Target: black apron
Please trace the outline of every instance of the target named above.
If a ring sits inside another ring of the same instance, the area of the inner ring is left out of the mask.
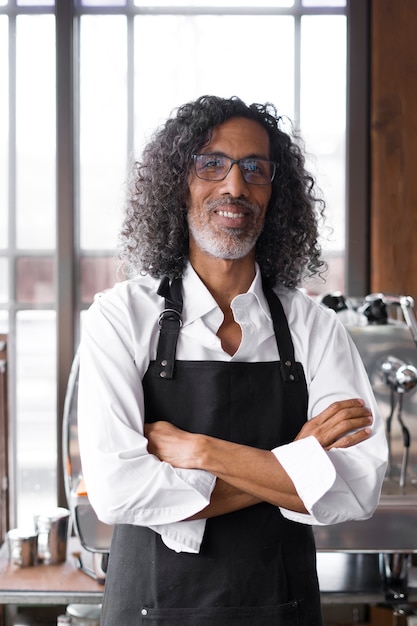
[[[177,553],[165,546],[158,534],[148,528],[125,524],[115,525],[106,581],[101,626],[318,626],[322,625],[316,567],[315,546],[311,527],[287,520],[276,506],[263,503],[208,520],[199,554]],[[160,336],[156,361],[151,362],[143,380],[145,403],[145,421],[149,423],[159,420],[169,421],[182,429],[268,450],[293,440],[306,420],[308,395],[302,364],[295,362],[293,346],[282,304],[272,290],[264,289],[271,311],[281,361],[251,363],[241,362],[175,361],[175,347],[181,323],[182,298],[180,279],[170,285],[164,280],[158,292],[165,297],[166,308],[160,318]]]

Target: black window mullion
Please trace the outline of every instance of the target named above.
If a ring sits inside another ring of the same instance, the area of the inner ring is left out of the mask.
[[[9,16],[9,138],[8,154],[9,158],[8,169],[8,265],[8,297],[9,305],[8,318],[9,338],[8,361],[8,371],[10,383],[8,389],[9,415],[9,498],[10,522],[12,527],[16,525],[17,513],[16,488],[17,464],[17,426],[15,417],[17,404],[16,391],[17,370],[16,361],[16,305],[16,200],[17,196],[16,165],[16,110],[16,12],[11,12]]]
[[[56,283],[57,329],[57,369],[58,375],[57,388],[57,474],[58,504],[65,506],[66,502],[63,473],[62,452],[62,419],[67,383],[74,355],[76,302],[75,285],[75,244],[74,240],[75,226],[74,208],[75,204],[74,147],[74,67],[73,40],[74,17],[72,0],[60,0],[56,4],[56,71],[57,83],[56,87],[57,115],[57,184]]]
[[[297,13],[294,17],[294,121],[293,119],[294,125],[297,130],[300,128],[301,104],[301,16]]]
[[[127,16],[127,97],[127,138],[128,164],[134,151],[134,71],[134,16],[131,14]]]
[[[370,285],[370,217],[370,126],[369,118],[370,96],[370,43],[370,15],[369,0],[348,0],[347,39],[347,78],[346,163],[346,240],[345,277],[346,293],[352,297],[364,296],[369,293]]]

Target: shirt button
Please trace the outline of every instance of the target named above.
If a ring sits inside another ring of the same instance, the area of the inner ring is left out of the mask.
[[[146,616],[148,614],[148,610],[146,608],[142,608],[141,610],[141,614],[144,616]]]

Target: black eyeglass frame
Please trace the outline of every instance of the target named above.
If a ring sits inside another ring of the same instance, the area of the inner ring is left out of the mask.
[[[271,184],[274,179],[278,165],[276,162],[260,157],[244,157],[237,160],[223,154],[214,152],[215,153],[205,153],[193,154],[192,157],[196,176],[202,180],[205,180],[213,182],[221,182],[228,176],[234,164],[237,164],[244,180],[249,184],[262,185]],[[230,163],[226,173],[220,178],[206,178],[198,173],[197,166],[197,159],[204,156],[218,156],[225,159],[228,159]],[[256,182],[246,179],[246,175],[251,173],[242,170],[241,163],[246,161],[260,161],[269,164],[271,168],[270,179],[268,182]]]

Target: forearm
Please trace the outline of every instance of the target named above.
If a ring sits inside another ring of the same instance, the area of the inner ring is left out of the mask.
[[[186,432],[179,429],[167,422],[156,422],[145,427],[145,433],[148,438],[148,451],[175,467],[202,469],[207,471],[236,489],[255,498],[298,513],[306,513],[307,509],[292,480],[273,452],[238,444],[204,435]],[[333,403],[316,417],[305,423],[295,440],[314,437],[323,450],[329,450],[336,447],[347,448],[359,444],[371,435],[372,414],[364,405],[363,400],[351,399]]]
[[[196,437],[195,441],[197,462],[200,469],[205,469],[210,472],[242,494],[240,498],[241,502],[251,497],[258,501],[265,501],[275,505],[303,513],[307,511],[290,478],[272,452],[241,445],[218,439],[201,435]],[[239,498],[236,494],[235,503],[239,503]],[[241,505],[235,508],[243,508]]]
[[[239,489],[219,478],[218,478],[214,489],[211,495],[210,504],[199,512],[187,519],[191,520],[204,519],[233,512],[260,503],[262,500]]]

